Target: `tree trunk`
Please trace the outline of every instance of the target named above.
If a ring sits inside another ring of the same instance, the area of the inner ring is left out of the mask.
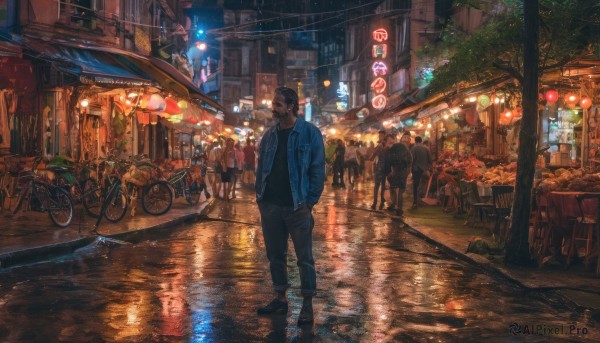
[[[514,199],[512,210],[511,233],[506,247],[505,264],[524,265],[532,263],[529,251],[528,237],[529,231],[529,220],[531,212],[531,205],[533,182],[535,170],[537,143],[538,97],[538,58],[539,54],[538,39],[539,21],[538,23],[539,7],[538,0],[523,0],[524,12],[524,33],[523,37],[524,53],[523,97],[522,102],[523,114],[519,139],[517,170]]]

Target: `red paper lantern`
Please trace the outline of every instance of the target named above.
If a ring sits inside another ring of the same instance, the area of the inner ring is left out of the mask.
[[[165,103],[166,105],[164,111],[165,112],[169,114],[176,114],[181,113],[181,110],[179,106],[175,100],[171,98],[165,98]]]
[[[144,125],[148,125],[150,122],[150,114],[142,111],[138,111],[137,114],[137,120],[139,124]]]
[[[585,96],[583,96],[580,101],[580,106],[584,109],[589,109],[592,105],[592,101],[589,97]]]
[[[573,106],[579,102],[579,96],[571,91],[564,96],[564,100],[567,105],[569,105]]]
[[[545,93],[546,101],[549,102],[556,102],[558,99],[558,92],[554,90],[550,90]]]
[[[158,121],[158,115],[154,114],[150,114],[150,124],[152,125],[156,125]]]

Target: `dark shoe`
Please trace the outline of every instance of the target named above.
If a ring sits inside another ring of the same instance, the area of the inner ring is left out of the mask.
[[[412,209],[417,209],[418,207],[419,206],[415,203],[414,202],[411,208]]]
[[[370,208],[372,209],[370,210],[376,210],[377,203],[373,203]]]
[[[298,318],[298,325],[308,324],[313,323],[314,319],[313,318],[313,310],[312,305],[303,305]]]
[[[379,207],[379,210],[383,210],[384,208],[384,203],[381,203]]]
[[[211,198],[211,194],[207,192],[205,194],[206,199],[210,199]]]
[[[346,187],[344,183],[340,184],[340,187],[345,189]]]
[[[259,307],[256,312],[260,315],[271,314],[283,314],[287,313],[288,309],[288,303],[277,299],[273,299],[270,303],[263,307]]]

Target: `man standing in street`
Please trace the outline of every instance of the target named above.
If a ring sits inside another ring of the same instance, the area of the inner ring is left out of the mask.
[[[277,124],[266,131],[260,144],[255,186],[257,202],[259,206],[263,233],[273,286],[276,296],[270,303],[257,309],[258,314],[288,313],[288,305],[286,291],[290,286],[288,282],[287,262],[288,238],[291,237],[297,259],[301,284],[301,291],[304,299],[298,320],[298,325],[313,323],[312,297],[316,294],[316,275],[314,259],[312,251],[312,232],[314,225],[312,209],[319,199],[323,191],[325,179],[325,159],[323,139],[319,129],[298,116],[298,94],[288,87],[280,87],[275,90],[275,96],[272,102],[272,112]]]
[[[413,203],[412,208],[415,209],[418,207],[419,192],[419,188],[421,181],[421,179],[425,172],[430,172],[432,165],[432,161],[430,149],[422,143],[422,139],[419,135],[415,139],[415,145],[411,149],[412,159],[413,157],[412,166],[413,188]]]

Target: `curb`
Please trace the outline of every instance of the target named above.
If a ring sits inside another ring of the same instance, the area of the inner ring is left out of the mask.
[[[94,242],[98,236],[126,241],[133,243],[141,241],[148,235],[167,231],[174,226],[185,223],[197,221],[207,216],[214,206],[215,200],[211,199],[205,207],[198,213],[191,213],[169,221],[153,226],[135,229],[130,231],[126,231],[108,235],[91,236],[83,237],[69,241],[16,251],[4,254],[0,254],[0,270],[11,267],[19,266],[44,261],[73,253],[73,252]]]
[[[493,264],[489,263],[481,257],[481,261],[477,258],[472,257],[479,257],[479,255],[470,256],[444,244],[426,235],[419,230],[420,225],[409,219],[408,221],[404,221],[404,228],[410,233],[437,247],[441,250],[453,257],[461,260],[473,266],[481,269],[488,273],[499,276],[512,283],[526,290],[532,291],[536,291],[539,289],[533,287],[529,287],[517,279],[504,272],[501,268],[495,267]],[[554,295],[558,297],[571,308],[587,309],[592,311],[596,311],[596,308],[581,305],[572,299],[560,292],[553,292]],[[542,297],[546,296],[542,292]]]

